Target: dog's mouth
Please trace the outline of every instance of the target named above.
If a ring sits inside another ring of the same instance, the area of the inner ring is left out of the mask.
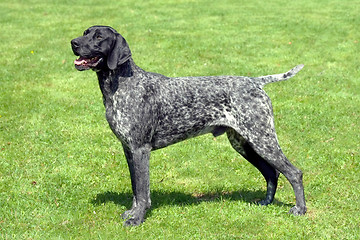
[[[80,57],[74,61],[75,67],[76,69],[80,71],[85,70],[96,68],[103,60],[103,58],[98,56],[90,58]]]

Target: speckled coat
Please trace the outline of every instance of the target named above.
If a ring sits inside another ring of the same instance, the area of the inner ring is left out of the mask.
[[[280,149],[275,131],[271,102],[269,98],[262,88],[265,84],[285,80],[293,76],[302,69],[303,65],[298,66],[286,73],[259,77],[223,76],[191,77],[182,77],[170,78],[157,73],[147,72],[143,70],[135,64],[131,56],[131,52],[124,38],[112,28],[103,26],[94,26],[85,31],[84,36],[72,40],[72,47],[75,54],[81,57],[74,63],[78,70],[92,69],[97,72],[100,88],[102,92],[106,113],[106,118],[113,132],[122,143],[129,167],[134,196],[132,208],[124,213],[125,225],[138,225],[144,221],[146,211],[151,205],[150,194],[149,163],[150,151],[164,147],[192,137],[207,133],[217,136],[226,132],[232,147],[256,167],[263,175],[267,182],[267,191],[265,199],[259,203],[263,205],[270,204],[274,199],[279,173],[283,173],[293,186],[296,198],[296,205],[289,211],[295,215],[304,214],[306,209],[302,179],[302,172],[291,164]]]

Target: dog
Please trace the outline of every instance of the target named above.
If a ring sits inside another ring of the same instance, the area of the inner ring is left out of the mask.
[[[258,203],[266,206],[273,201],[277,186],[279,174],[282,173],[292,185],[296,199],[296,205],[288,212],[297,215],[302,215],[306,213],[306,208],[302,178],[302,172],[290,163],[280,148],[275,131],[272,107],[270,99],[262,89],[266,84],[289,79],[302,69],[304,65],[299,65],[286,73],[256,77],[230,76],[182,77],[171,78],[160,74],[145,71],[134,63],[130,49],[125,39],[113,28],[106,26],[93,26],[84,31],[83,35],[71,41],[72,50],[79,58],[74,61],[75,67],[79,71],[91,69],[96,72],[101,90],[106,111],[106,118],[112,131],[121,142],[124,150],[130,173],[133,193],[133,203],[131,209],[122,214],[125,226],[136,226],[144,222],[146,211],[151,207],[149,171],[149,162],[150,152],[184,140],[193,137],[208,133],[212,133],[215,137],[226,133],[233,148],[261,172],[267,183],[266,198]]]

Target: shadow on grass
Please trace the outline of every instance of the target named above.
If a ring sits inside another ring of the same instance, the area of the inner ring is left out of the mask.
[[[161,192],[156,190],[151,192],[152,207],[150,208],[154,209],[164,205],[194,205],[199,204],[203,202],[219,202],[224,200],[237,201],[241,201],[249,203],[255,204],[266,196],[264,191],[248,191],[226,192],[217,192],[197,194],[188,194],[181,192]],[[109,202],[113,202],[115,204],[124,206],[128,209],[131,208],[132,202],[132,193],[126,192],[127,193],[108,192],[104,192],[96,195],[95,199],[91,200],[92,204],[97,205],[105,204]],[[290,204],[286,204],[275,199],[272,204],[279,206],[285,206],[289,207],[293,205]]]

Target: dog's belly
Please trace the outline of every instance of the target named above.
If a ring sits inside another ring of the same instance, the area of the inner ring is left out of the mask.
[[[211,133],[216,137],[225,133],[228,127],[224,126],[209,126],[200,130],[194,129],[192,129],[186,132],[177,132],[159,133],[159,132],[154,135],[152,139],[152,149],[154,150],[166,147],[167,146],[177,143],[190,138],[199,136],[204,134]]]

